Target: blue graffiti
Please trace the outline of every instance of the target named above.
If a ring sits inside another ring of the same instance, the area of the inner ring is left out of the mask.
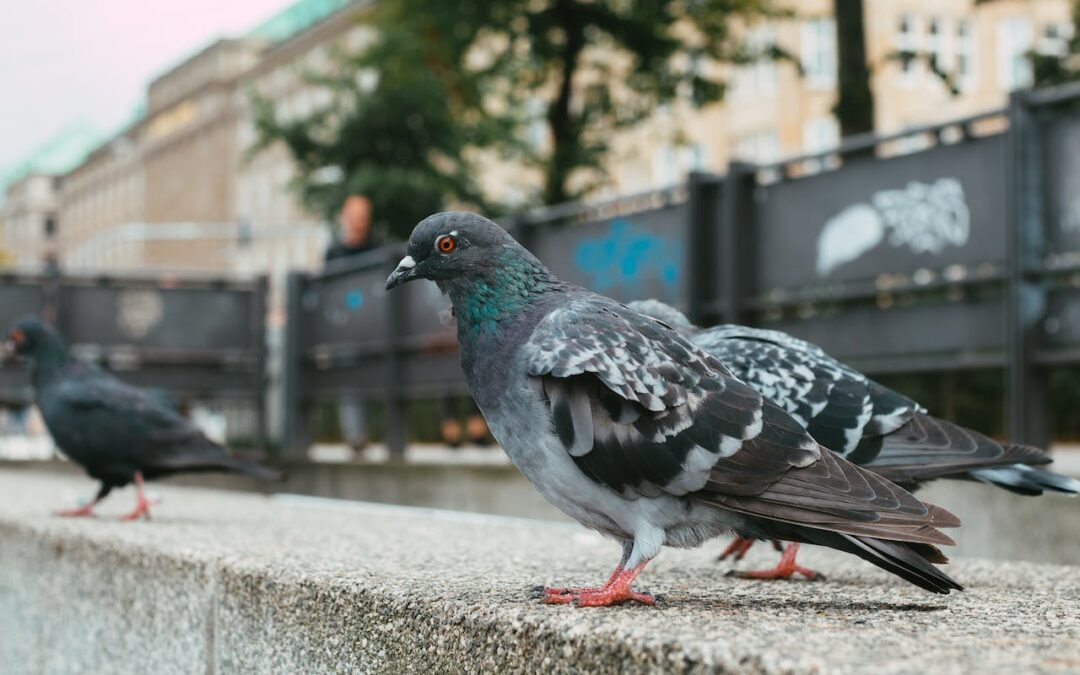
[[[358,289],[350,289],[345,296],[345,303],[347,308],[351,311],[357,311],[364,305],[364,295],[362,291]]]
[[[621,286],[632,296],[640,295],[646,282],[659,279],[668,294],[676,293],[681,270],[682,246],[676,239],[658,236],[646,230],[636,227],[626,220],[620,218],[612,221],[606,234],[600,237],[585,239],[578,244],[574,252],[574,262],[590,279],[590,287],[599,292],[605,292],[614,287]]]

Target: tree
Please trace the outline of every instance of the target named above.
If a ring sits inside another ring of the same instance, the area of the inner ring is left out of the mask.
[[[838,62],[838,95],[834,110],[842,137],[874,131],[874,100],[870,85],[870,69],[867,57],[864,21],[864,0],[832,0],[835,14]]]
[[[1036,87],[1050,87],[1080,81],[1080,0],[1074,0],[1072,14],[1072,34],[1067,40],[1063,40],[1063,49],[1056,53],[1042,53],[1034,52],[1030,54],[1033,68],[1034,83]]]
[[[522,110],[524,100],[540,101],[551,141],[549,150],[525,157],[543,173],[543,201],[550,204],[579,198],[603,179],[604,161],[613,135],[648,118],[662,105],[681,99],[699,107],[722,99],[725,90],[718,63],[745,63],[757,56],[746,52],[736,27],[764,17],[780,15],[769,0],[654,0],[646,3],[623,0],[494,0],[478,3],[488,8],[476,33],[476,46],[490,51],[495,65],[485,75],[485,82],[501,81],[516,110]]]
[[[348,194],[363,193],[372,200],[377,224],[393,236],[407,237],[416,222],[452,203],[484,207],[468,148],[487,145],[501,122],[481,116],[478,75],[465,68],[463,60],[469,40],[454,33],[438,35],[431,32],[441,10],[434,8],[418,14],[409,12],[408,2],[380,2],[370,17],[378,34],[375,43],[357,54],[338,52],[332,58],[333,66],[325,71],[305,73],[309,85],[330,92],[330,103],[304,117],[286,119],[269,100],[253,95],[259,141],[253,152],[258,152],[277,142],[284,143],[299,169],[293,186],[308,209],[332,219]]]

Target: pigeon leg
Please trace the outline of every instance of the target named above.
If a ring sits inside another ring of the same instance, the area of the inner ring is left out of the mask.
[[[808,568],[802,567],[796,564],[796,557],[799,547],[798,543],[791,543],[785,549],[779,562],[773,569],[764,570],[739,572],[734,570],[727,575],[742,578],[771,580],[780,579],[787,579],[798,573],[810,580],[824,579],[824,575]]]
[[[149,509],[151,502],[145,497],[143,489],[144,487],[141,471],[136,471],[135,476],[136,500],[136,506],[134,510],[121,518],[122,521],[134,521],[141,517],[144,517],[150,521],[150,513]]]
[[[726,560],[729,556],[733,556],[733,560],[738,561],[742,560],[746,553],[756,542],[755,538],[750,538],[737,535],[725,550],[720,555],[717,560],[720,561]]]
[[[62,517],[89,517],[93,516],[93,509],[99,503],[108,495],[112,488],[104,482],[99,489],[93,500],[83,506],[71,509],[66,509],[55,512],[55,515]]]
[[[613,584],[620,573],[624,571],[626,563],[630,556],[633,547],[632,542],[623,542],[623,552],[621,560],[603,586],[595,587],[538,587],[534,590],[539,591],[544,603],[549,604],[567,604],[582,593],[605,590]]]
[[[576,606],[581,607],[605,607],[630,602],[636,602],[647,605],[655,605],[655,598],[650,594],[633,591],[630,586],[646,565],[647,561],[630,570],[625,569],[617,573],[613,582],[605,588],[600,590],[581,593],[576,599]]]

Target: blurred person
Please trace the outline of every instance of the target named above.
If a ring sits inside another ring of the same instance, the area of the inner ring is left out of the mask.
[[[440,434],[444,443],[452,448],[458,448],[466,442],[480,446],[485,446],[491,444],[491,438],[487,425],[474,400],[470,397],[460,397],[446,394],[440,401]],[[464,415],[464,424],[461,423]]]
[[[372,204],[369,198],[363,195],[353,194],[346,198],[339,215],[339,233],[326,251],[325,262],[329,263],[376,249],[380,244],[373,232]]]
[[[366,195],[352,194],[345,199],[339,215],[339,232],[327,250],[325,256],[325,264],[331,264],[376,249],[381,244],[372,232],[373,217],[371,200]],[[340,394],[338,401],[338,419],[344,442],[356,452],[363,450],[369,443],[365,403],[355,391],[345,391]]]

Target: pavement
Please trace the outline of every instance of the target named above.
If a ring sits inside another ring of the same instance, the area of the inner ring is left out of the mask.
[[[282,495],[268,497],[157,485],[153,522],[119,523],[111,518],[131,508],[132,490],[116,491],[93,520],[63,520],[48,512],[92,494],[95,485],[83,478],[5,469],[0,472],[0,662],[5,673],[471,672],[914,673],[1080,672],[1080,567],[960,559],[947,567],[968,591],[943,597],[925,593],[855,558],[807,547],[799,561],[828,575],[825,581],[753,582],[724,577],[729,565],[714,562],[722,542],[692,551],[665,551],[643,574],[639,586],[662,596],[657,607],[628,606],[600,609],[542,606],[529,596],[536,584],[588,584],[603,581],[618,558],[618,546],[574,525],[483,515]],[[762,566],[776,560],[769,546],[758,545],[743,566]]]

